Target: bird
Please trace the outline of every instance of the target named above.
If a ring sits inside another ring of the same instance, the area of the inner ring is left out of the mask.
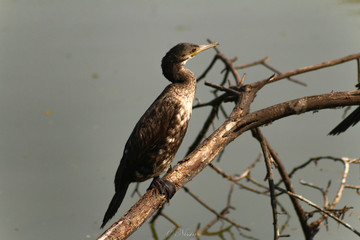
[[[358,107],[342,121],[332,130],[330,132],[328,135],[338,135],[345,131],[351,126],[353,126],[357,124],[360,120],[360,106]],[[357,89],[359,89],[360,91],[360,83],[359,83],[356,85]]]
[[[115,215],[123,200],[130,183],[135,182],[141,182],[153,178],[153,180],[148,189],[155,188],[169,200],[175,194],[176,190],[174,183],[160,178],[161,174],[168,170],[175,155],[182,142],[187,129],[189,120],[192,112],[192,105],[196,89],[196,78],[193,72],[183,66],[187,63],[186,62],[202,51],[215,47],[219,44],[218,42],[205,45],[198,45],[190,43],[180,43],[169,50],[163,58],[161,64],[162,72],[166,79],[171,82],[156,99],[137,122],[125,145],[122,158],[116,173],[114,182],[115,186],[115,193],[104,216],[101,228]]]

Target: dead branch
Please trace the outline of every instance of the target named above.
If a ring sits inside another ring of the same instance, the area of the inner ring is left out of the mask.
[[[275,77],[272,81],[273,82],[286,78],[300,74],[308,72],[313,71],[320,69],[329,67],[340,64],[360,58],[360,53],[356,53],[356,54],[349,55],[345,57],[334,60],[329,61],[318,64],[313,65],[297,69],[281,74]]]
[[[229,119],[221,126],[194,151],[176,165],[171,172],[165,175],[164,178],[174,183],[178,189],[182,187],[191,180],[202,170],[232,141],[244,132],[252,128],[259,127],[265,124],[287,116],[304,113],[310,111],[347,105],[360,105],[360,91],[341,92],[312,96],[293,100],[266,108],[247,115],[242,118],[240,118],[242,110],[235,107]],[[141,199],[119,220],[110,227],[99,239],[124,239],[128,236],[144,223],[152,214],[164,204],[165,200],[165,196],[160,195],[153,189],[145,193]]]
[[[231,72],[237,85],[227,88],[218,88],[226,92],[213,100],[209,103],[201,106],[213,106],[212,112],[209,116],[208,121],[204,127],[200,136],[192,147],[198,146],[163,177],[174,183],[177,190],[182,188],[210,163],[218,154],[224,150],[227,145],[246,131],[257,128],[282,118],[289,116],[322,109],[355,105],[360,105],[360,90],[341,92],[337,92],[300,98],[275,105],[250,113],[250,106],[259,90],[267,84],[302,73],[338,64],[355,59],[359,58],[360,54],[356,54],[335,60],[295,70],[272,77],[243,86],[244,78],[241,78],[233,65],[234,60],[229,60],[220,52],[216,48],[217,54],[213,60],[210,67],[205,71],[204,76],[219,58],[225,64],[226,72]],[[98,238],[100,240],[125,239],[138,228],[165,203],[165,196],[159,194],[155,188],[146,192],[134,206],[120,219],[116,222]],[[295,195],[289,176],[286,172],[284,167],[274,150],[268,145],[268,151],[267,155],[273,159],[277,165],[287,190],[281,190],[291,196],[291,199],[303,229],[305,236],[313,236],[314,232],[308,233],[312,230],[306,223],[307,219],[303,210],[298,202],[299,197]],[[235,106],[230,115],[221,126],[199,145],[199,143],[204,136],[215,116],[221,103],[229,100],[235,101]],[[331,212],[324,210],[324,213],[332,217]],[[346,185],[342,185],[341,194]],[[232,91],[228,89],[236,90],[236,94]],[[351,230],[358,234],[357,230]]]
[[[272,162],[273,162],[271,154],[269,148],[267,140],[264,137],[260,129],[259,128],[256,128],[252,129],[252,134],[259,142],[261,146],[263,153],[265,161],[267,172],[266,178],[267,178],[269,184],[270,196],[270,201],[272,210],[273,218],[274,236],[274,240],[278,240],[280,236],[278,225],[277,209],[275,191],[275,187],[272,168]]]
[[[278,187],[275,188],[280,191],[298,199],[306,203],[324,213],[339,223],[347,228],[353,232],[357,235],[360,236],[360,232],[353,228],[352,226],[345,222],[340,219],[334,215],[329,211],[324,209],[307,199],[301,196],[288,191]]]

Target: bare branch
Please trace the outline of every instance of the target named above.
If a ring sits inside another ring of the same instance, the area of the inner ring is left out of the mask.
[[[268,64],[264,62],[263,61],[262,65],[271,70],[279,75],[282,73],[276,69]],[[303,86],[307,86],[307,84],[298,80],[294,79],[290,77],[287,77],[288,80],[301,85]]]
[[[275,191],[275,187],[272,168],[272,158],[271,154],[269,150],[267,141],[259,128],[256,128],[252,130],[252,132],[253,136],[258,140],[261,146],[265,160],[265,163],[267,171],[267,178],[269,183],[270,195],[270,199],[272,210],[273,218],[274,236],[274,240],[278,240],[279,238],[279,234],[277,213],[277,209]]]
[[[231,207],[229,204],[225,209],[227,210],[224,210],[220,213],[219,213],[203,201],[197,196],[193,193],[186,187],[184,187],[184,190],[193,198],[199,203],[207,209],[214,214],[215,214],[218,219],[222,219],[237,227],[245,230],[250,231],[250,229],[246,227],[240,225],[226,217],[225,218],[225,213],[227,213],[228,209],[233,207]],[[233,191],[230,191],[230,195],[231,197],[231,192]],[[229,200],[228,201],[229,203]]]
[[[229,60],[216,48],[217,54],[212,61],[209,68],[203,73],[204,77],[219,58],[225,65],[226,69],[222,85],[216,86],[227,92],[219,96],[215,93],[215,98],[208,103],[196,105],[199,106],[213,106],[212,110],[198,137],[190,149],[192,151],[170,171],[163,178],[175,184],[177,190],[183,187],[216,158],[225,148],[231,142],[246,131],[251,130],[285,117],[316,110],[354,105],[360,105],[360,90],[332,93],[305,97],[292,100],[250,113],[250,106],[259,90],[267,84],[302,73],[346,62],[360,57],[360,53],[335,60],[295,70],[243,86],[245,78],[241,78],[233,64],[236,59]],[[150,189],[140,199],[127,213],[100,236],[98,240],[125,239],[138,228],[165,203],[165,196],[159,194],[156,189]],[[289,195],[303,229],[305,236],[313,236],[316,229],[307,225],[305,213],[298,201],[299,197],[295,194],[290,178],[294,171],[289,175],[285,172],[285,168],[275,152],[267,142],[265,138],[259,138],[263,147],[264,155],[266,160],[274,159],[287,190],[281,190]],[[222,125],[200,144],[216,116],[219,109],[223,110],[222,102],[232,100],[235,104],[231,113]],[[340,199],[344,189],[348,186],[344,182],[340,187],[337,194],[332,203],[334,208]],[[236,82],[236,86],[231,86],[227,88],[223,86],[228,79],[226,75],[231,72]],[[220,214],[215,211],[217,218],[221,218],[238,227],[234,222]],[[240,184],[237,179],[227,174],[221,174],[236,184]],[[357,234],[360,233],[347,224],[342,223]],[[331,211],[320,209],[326,214],[332,217]],[[343,180],[346,181],[348,170],[344,170]],[[270,177],[272,178],[271,168],[268,167]],[[231,226],[220,231],[230,230]],[[236,95],[232,90],[242,93]],[[270,190],[270,195],[274,194],[274,190]],[[275,216],[277,207],[273,207]],[[245,178],[251,179],[248,173]],[[275,201],[275,197],[271,196],[272,201]],[[303,167],[312,162],[308,161]],[[250,180],[256,184],[257,180]],[[267,186],[262,186],[267,190]]]
[[[241,118],[237,117],[242,115],[242,108],[235,107],[228,120],[191,153],[174,167],[171,172],[166,174],[164,178],[174,183],[177,189],[181,188],[201,171],[232,141],[244,132],[252,128],[257,127],[284,117],[324,108],[355,104],[360,104],[360,91],[339,92],[308,97],[297,99],[273,106],[251,113]],[[118,239],[119,232],[123,239],[134,231],[139,227],[158,209],[162,206],[165,201],[165,196],[159,194],[156,189],[152,189],[144,194],[142,198],[119,220],[108,229],[99,239]]]
[[[334,60],[329,61],[318,64],[313,65],[297,69],[278,75],[270,82],[274,82],[277,81],[281,79],[288,78],[288,77],[304,73],[316,70],[323,68],[329,67],[347,62],[353,60],[360,58],[360,53],[356,53],[356,54],[349,55],[345,57]]]
[[[298,199],[317,209],[322,212],[326,214],[333,219],[347,228],[353,232],[357,235],[360,236],[360,232],[358,231],[350,225],[332,214],[330,211],[323,209],[314,203],[307,199],[301,196],[288,191],[279,187],[276,187],[276,189],[280,191]]]
[[[360,105],[360,90],[354,90],[356,91],[336,92],[327,94],[317,95],[301,98],[296,99],[286,102],[282,103],[251,113],[247,115],[238,121],[234,125],[231,130],[226,134],[233,134],[237,136],[245,131],[271,122],[291,115],[300,114],[311,111],[329,108],[333,108],[341,106],[356,105]],[[228,137],[226,135],[222,137]]]
[[[257,61],[255,61],[251,63],[246,64],[237,66],[235,66],[235,69],[242,69],[257,65],[264,63],[270,59],[270,57],[266,57]]]
[[[239,91],[229,88],[219,85],[215,84],[205,81],[205,85],[212,87],[219,90],[224,91],[228,93],[236,95],[240,95],[241,93]]]

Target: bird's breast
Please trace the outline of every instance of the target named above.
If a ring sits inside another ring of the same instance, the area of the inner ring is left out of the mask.
[[[188,127],[188,123],[190,119],[192,110],[192,99],[182,99],[180,106],[178,110],[175,114],[167,130],[165,141],[161,148],[159,150],[158,155],[157,168],[157,172],[162,172],[166,171],[169,167],[176,153],[182,142]]]
[[[181,106],[179,111],[176,117],[179,119],[179,125],[181,125],[188,122],[191,116],[192,110],[192,106],[193,98],[195,97],[191,96],[193,97],[189,97],[181,99],[180,98],[181,104]]]
[[[177,106],[176,111],[166,131],[165,137],[157,147],[156,154],[152,155],[155,159],[154,158],[153,173],[149,176],[154,177],[158,176],[163,173],[169,168],[174,157],[182,142],[184,137],[187,130],[189,120],[191,116],[192,108],[192,99],[187,98],[179,99]]]

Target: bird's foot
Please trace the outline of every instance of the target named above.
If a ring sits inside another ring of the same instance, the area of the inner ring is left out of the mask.
[[[168,180],[159,178],[160,177],[155,177],[149,187],[148,190],[155,188],[162,194],[165,195],[165,196],[168,202],[171,198],[172,198],[176,191],[176,189],[175,184]]]

